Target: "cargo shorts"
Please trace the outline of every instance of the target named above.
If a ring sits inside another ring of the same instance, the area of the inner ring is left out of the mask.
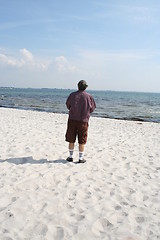
[[[68,124],[66,134],[66,141],[71,143],[75,143],[76,139],[76,136],[78,136],[78,143],[81,144],[86,144],[87,140],[88,126],[88,122],[83,122],[75,120],[68,119]]]

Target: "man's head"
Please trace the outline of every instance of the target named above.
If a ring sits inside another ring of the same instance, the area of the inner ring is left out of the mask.
[[[83,91],[84,90],[88,87],[88,86],[85,80],[80,80],[78,84],[78,89]]]

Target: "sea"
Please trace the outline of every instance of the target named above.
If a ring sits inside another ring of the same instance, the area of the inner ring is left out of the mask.
[[[91,94],[94,98],[97,106],[96,109],[92,115],[93,117],[108,118],[113,119],[128,120],[149,122],[153,122],[160,123],[160,93],[131,92],[115,91],[90,91],[86,91]],[[52,89],[44,88],[40,89],[26,88],[6,88],[2,87],[0,90],[0,107],[21,109],[28,110],[49,112],[65,114],[69,112],[68,111],[65,104],[66,100],[70,93],[78,90],[70,89]]]

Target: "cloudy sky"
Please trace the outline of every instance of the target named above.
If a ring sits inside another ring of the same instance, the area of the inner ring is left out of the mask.
[[[160,92],[160,0],[44,0],[0,0],[0,86],[48,88],[76,88],[77,82],[81,79],[87,80],[90,89],[107,90],[141,91],[154,92]]]

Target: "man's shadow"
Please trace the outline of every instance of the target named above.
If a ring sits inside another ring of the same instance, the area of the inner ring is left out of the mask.
[[[20,158],[11,158],[4,160],[0,160],[0,163],[2,163],[6,162],[18,165],[21,164],[44,164],[53,163],[57,163],[66,164],[67,162],[66,160],[62,159],[48,161],[47,159],[34,160],[33,157],[24,157]]]

